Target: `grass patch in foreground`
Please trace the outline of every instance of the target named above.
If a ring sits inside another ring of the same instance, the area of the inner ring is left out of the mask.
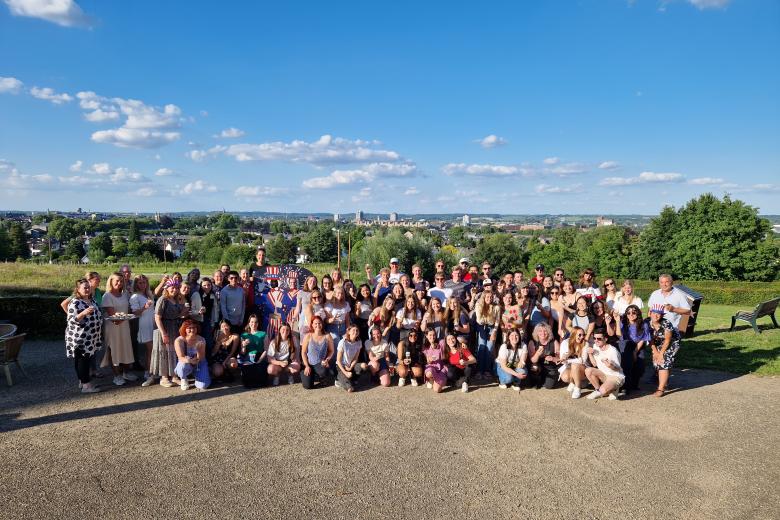
[[[677,367],[703,368],[736,373],[753,373],[757,375],[780,375],[780,329],[774,328],[769,317],[761,318],[758,323],[762,333],[756,335],[748,323],[738,321],[734,332],[729,332],[731,317],[739,310],[751,310],[744,306],[714,305],[703,304],[700,310],[694,337],[684,338],[677,360]]]

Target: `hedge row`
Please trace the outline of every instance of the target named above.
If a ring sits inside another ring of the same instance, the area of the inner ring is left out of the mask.
[[[66,317],[60,306],[63,296],[21,296],[17,297],[0,297],[0,319],[17,325],[19,333],[26,333],[32,336],[41,336],[45,337],[64,336],[66,324]]]

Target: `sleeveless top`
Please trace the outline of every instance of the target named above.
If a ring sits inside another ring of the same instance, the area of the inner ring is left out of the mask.
[[[307,353],[307,359],[311,365],[319,364],[325,357],[327,353],[327,335],[323,335],[322,339],[318,342],[313,335],[309,335],[309,339]]]

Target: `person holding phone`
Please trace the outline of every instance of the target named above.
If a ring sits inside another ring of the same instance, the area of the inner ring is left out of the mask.
[[[399,380],[398,385],[400,387],[405,386],[407,377],[410,377],[411,385],[415,387],[418,386],[418,380],[424,376],[424,369],[420,357],[419,338],[421,334],[415,329],[409,331],[407,338],[399,343],[397,351],[398,357],[398,364],[396,368]]]

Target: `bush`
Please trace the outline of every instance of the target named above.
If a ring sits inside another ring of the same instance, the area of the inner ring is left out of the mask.
[[[58,336],[63,337],[66,325],[66,317],[59,304],[65,296],[21,296],[17,297],[0,297],[0,317],[16,325],[20,333],[26,333],[32,337],[49,337]]]

